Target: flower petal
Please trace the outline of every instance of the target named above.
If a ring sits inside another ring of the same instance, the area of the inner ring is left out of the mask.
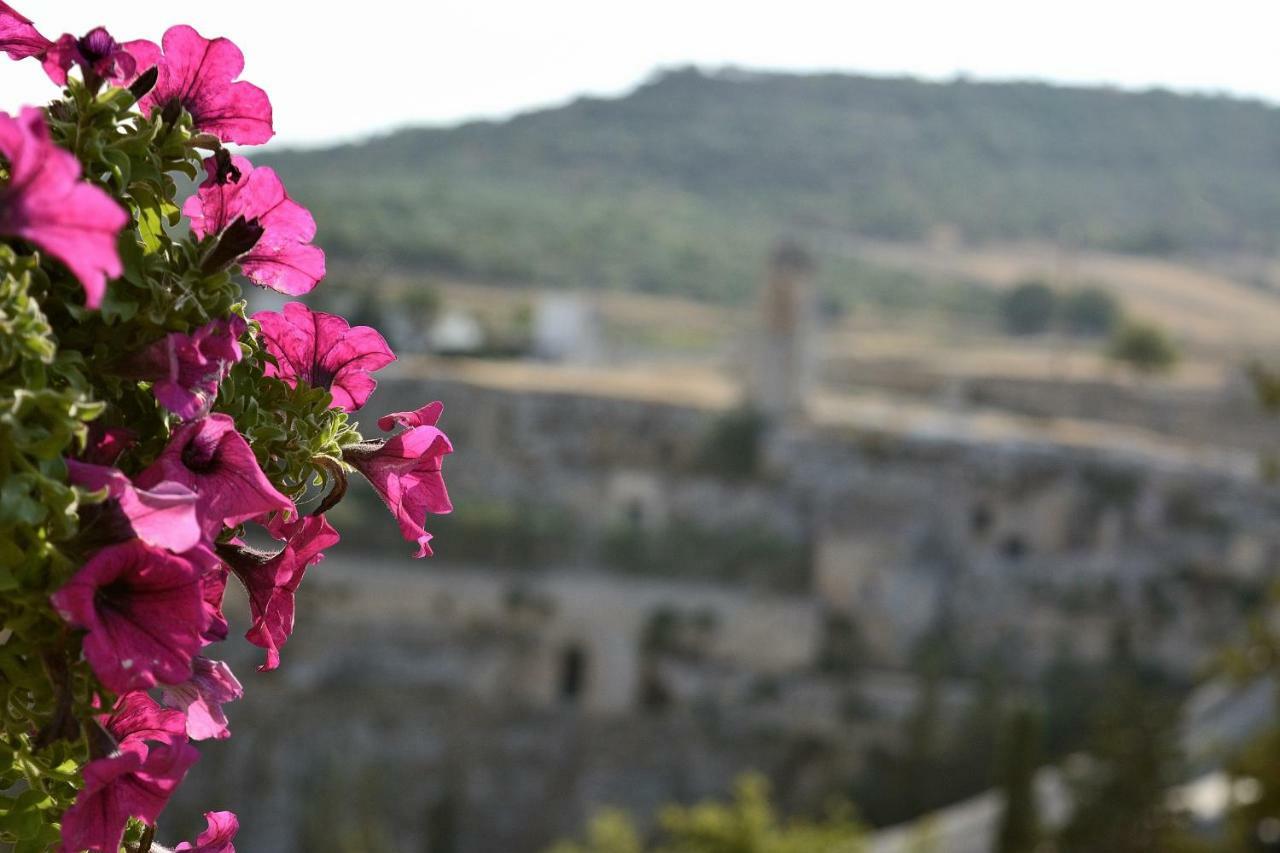
[[[420,426],[435,426],[443,412],[443,404],[439,401],[433,401],[412,412],[395,412],[381,417],[378,421],[378,427],[384,431],[391,431],[398,425],[402,427],[409,428]]]
[[[223,525],[234,525],[267,512],[277,510],[294,512],[294,503],[274,487],[263,472],[246,440],[236,431],[234,421],[226,414],[216,413],[178,427],[162,454],[136,479],[140,485],[148,486],[166,480],[177,482],[195,491],[198,497],[197,507],[203,529],[210,538],[216,537]]]
[[[291,295],[299,295],[310,291],[325,275],[324,251],[311,244],[316,232],[315,220],[306,209],[289,198],[281,181],[272,168],[254,166],[246,158],[235,156],[230,159],[231,172],[221,172],[216,158],[206,159],[207,179],[201,183],[196,194],[184,201],[183,212],[191,221],[192,232],[199,238],[221,233],[239,218],[256,224],[263,230],[254,245],[238,257],[244,275],[255,283]]]
[[[259,324],[262,342],[276,360],[276,365],[267,365],[266,376],[277,376],[294,386],[299,380],[311,386],[327,388],[332,396],[331,408],[352,412],[362,408],[377,384],[370,373],[389,365],[395,358],[385,340],[376,330],[366,326],[351,327],[341,316],[311,311],[303,303],[286,303],[282,313],[263,311],[253,316]]]
[[[175,99],[190,113],[196,130],[213,134],[223,141],[248,145],[266,142],[274,135],[270,100],[261,89],[247,82],[233,82],[243,70],[243,56],[237,45],[225,38],[205,39],[192,26],[180,25],[168,29],[162,39],[163,50],[156,49],[153,43],[142,41],[128,43],[125,47],[135,57],[139,70],[155,65],[160,70],[155,87],[138,102],[144,114]]]
[[[266,650],[267,658],[259,671],[269,671],[278,667],[280,659],[279,650],[293,631],[295,594],[308,567],[322,561],[324,550],[340,541],[337,532],[322,516],[305,516],[286,522],[280,515],[267,522],[267,530],[272,536],[285,541],[284,547],[272,556],[238,548],[230,553],[228,563],[230,569],[242,583],[249,597],[252,625],[245,635],[250,642]]]
[[[193,661],[193,673],[191,679],[181,684],[165,687],[163,694],[166,705],[181,708],[185,714],[185,731],[192,740],[228,738],[230,734],[225,714],[220,705],[243,698],[243,688],[226,663],[198,656]]]
[[[41,110],[27,107],[17,119],[0,112],[0,152],[10,161],[10,181],[0,188],[0,233],[24,238],[63,263],[84,286],[88,308],[99,307],[108,279],[119,276],[123,269],[116,245],[117,236],[128,220],[126,212],[104,191],[80,179],[80,165],[73,155],[52,143]]]
[[[446,435],[434,426],[417,426],[382,442],[369,442],[347,448],[343,457],[365,476],[396,519],[405,539],[418,545],[417,558],[432,554],[429,544],[431,537],[423,527],[427,513],[444,514],[452,510],[441,470],[443,456],[452,452],[452,446]]]
[[[83,640],[84,655],[102,684],[116,693],[149,688],[158,683],[180,683],[191,676],[191,660],[201,645],[201,635],[208,625],[199,572],[188,560],[137,540],[101,548],[52,598],[53,605],[67,622],[88,631]]]
[[[18,13],[4,2],[0,2],[0,52],[6,53],[11,59],[18,60],[34,56],[42,56],[53,44],[36,30],[31,21]]]
[[[180,843],[175,849],[175,853],[186,851],[190,853],[236,853],[232,843],[239,828],[238,819],[234,813],[227,811],[205,813],[207,828],[198,838],[194,847],[187,842]]]
[[[174,482],[159,482],[150,490],[137,489],[122,472],[113,468],[67,459],[69,482],[90,491],[107,490],[109,508],[119,514],[133,535],[153,545],[177,552],[186,551],[200,542],[203,537],[197,515],[197,495],[191,489]]]

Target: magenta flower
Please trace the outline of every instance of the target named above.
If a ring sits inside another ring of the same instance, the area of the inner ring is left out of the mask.
[[[193,676],[185,683],[164,687],[163,700],[168,706],[180,708],[185,712],[185,732],[193,740],[228,738],[230,734],[225,714],[220,705],[243,698],[243,688],[225,662],[212,660],[202,656],[193,658]]]
[[[104,504],[87,505],[82,508],[82,528],[99,540],[112,543],[136,537],[152,545],[178,552],[186,551],[196,546],[203,538],[196,511],[197,495],[187,487],[171,482],[160,482],[151,490],[137,489],[123,473],[114,468],[67,460],[69,483],[90,491],[108,490],[108,498]]]
[[[117,693],[150,688],[156,684],[176,684],[191,677],[191,659],[200,648],[201,633],[208,626],[199,572],[188,560],[136,539],[100,549],[51,599],[63,619],[88,632],[84,638],[84,656],[103,685]]]
[[[70,34],[63,34],[43,55],[43,68],[51,80],[59,86],[65,86],[68,71],[76,65],[80,66],[86,82],[94,86],[96,81],[104,80],[114,85],[125,85],[136,77],[136,59],[102,27],[97,27],[79,39]]]
[[[417,558],[432,554],[429,544],[431,536],[423,527],[427,513],[444,514],[452,510],[441,470],[443,456],[452,452],[452,446],[447,437],[435,425],[423,425],[413,427],[385,441],[372,441],[348,447],[343,457],[367,478],[397,520],[404,539],[418,544]],[[422,417],[439,417],[439,411],[429,406],[419,411]],[[419,413],[408,413],[410,417]]]
[[[85,288],[87,307],[98,308],[109,277],[120,276],[122,267],[115,240],[128,219],[126,212],[102,189],[80,180],[81,168],[74,156],[52,143],[41,110],[28,107],[16,118],[0,112],[0,152],[9,162],[9,180],[0,186],[0,234],[26,239],[64,264]]]
[[[96,421],[90,424],[84,450],[80,453],[80,460],[89,464],[108,466],[114,465],[122,453],[136,443],[137,435],[133,430],[122,427],[106,427]]]
[[[239,828],[237,816],[229,811],[205,813],[207,828],[197,839],[195,847],[184,841],[175,848],[175,853],[186,851],[190,853],[236,853],[232,843]]]
[[[209,625],[202,637],[203,644],[207,645],[225,640],[229,631],[229,626],[222,609],[222,605],[229,573],[226,567],[221,567],[206,575],[203,582],[206,609],[209,619]]]
[[[176,736],[183,736],[187,727],[182,711],[164,708],[143,690],[134,690],[120,696],[110,714],[99,718],[119,745],[132,741],[152,741],[167,742]]]
[[[234,525],[271,511],[294,512],[294,504],[274,487],[262,471],[247,442],[236,430],[233,420],[225,414],[216,413],[179,427],[155,462],[138,476],[137,483],[146,488],[167,479],[193,489],[198,497],[197,509],[203,530],[211,538],[216,537],[224,524]]]
[[[64,851],[99,851],[103,853],[118,853],[128,819],[133,816],[153,825],[189,768],[198,758],[198,752],[181,737],[171,735],[164,741],[149,744],[140,739],[126,739],[112,755],[88,762],[83,771],[84,785],[75,802],[63,815],[61,832]]]
[[[280,659],[279,649],[292,633],[295,608],[295,595],[307,568],[323,560],[323,551],[340,541],[337,532],[322,516],[305,516],[286,523],[278,516],[267,524],[267,530],[272,536],[285,542],[284,548],[274,554],[261,553],[244,547],[225,548],[228,566],[241,582],[248,594],[252,623],[245,636],[250,642],[266,650],[268,658],[258,671],[268,671],[278,668]]]
[[[330,407],[351,413],[362,407],[377,385],[370,373],[392,363],[396,358],[381,335],[371,327],[363,326],[352,327],[340,316],[310,310],[300,302],[285,304],[282,314],[263,310],[252,316],[261,326],[261,338],[267,350],[276,360],[276,365],[266,364],[265,375],[279,377],[293,387],[300,381],[312,386],[328,389],[333,397]]]
[[[195,566],[201,577],[202,597],[207,626],[202,634],[201,641],[202,647],[227,639],[229,626],[222,609],[228,574],[227,568],[214,552],[210,544],[203,542],[182,553],[182,557]]]
[[[4,2],[0,2],[0,52],[5,52],[13,61],[35,56],[42,56],[53,44],[37,31],[30,20],[19,14]]]
[[[238,340],[247,327],[241,316],[216,319],[188,334],[173,332],[125,362],[121,371],[133,378],[154,381],[153,391],[160,404],[184,420],[190,420],[205,415],[216,397],[219,385],[242,355]]]
[[[190,561],[136,539],[99,550],[51,597],[55,607],[66,622],[87,631],[83,644],[84,655],[101,682],[114,693],[149,688],[158,683],[173,684],[187,680],[192,672],[191,659],[201,647],[201,636],[207,625],[200,573]]]
[[[196,194],[185,201],[182,212],[190,219],[192,232],[200,238],[219,233],[222,237],[215,256],[226,263],[237,259],[243,274],[254,283],[291,295],[299,295],[310,291],[325,276],[325,256],[321,249],[311,244],[316,232],[315,221],[308,211],[289,197],[274,170],[268,167],[255,168],[245,157],[209,157],[205,162],[207,177],[200,185]],[[228,242],[233,248],[223,249]]]
[[[180,104],[191,115],[195,130],[213,134],[223,141],[248,145],[266,142],[273,136],[271,102],[264,91],[249,82],[233,82],[243,70],[243,55],[236,45],[226,38],[204,39],[192,26],[178,25],[167,30],[162,39],[163,50],[152,42],[144,40],[129,42],[124,46],[134,58],[139,69],[158,67],[157,84],[137,105],[148,116],[154,108],[163,108],[172,102]]]
[[[228,637],[229,626],[222,609],[229,572],[225,565],[208,549],[202,547],[196,551],[187,553],[188,559],[192,559],[192,554],[201,553],[208,556],[208,560],[191,560],[199,565],[205,565],[202,581],[205,609],[209,624],[202,637],[203,646],[224,640]]]
[[[195,750],[185,743],[185,718],[181,711],[163,708],[143,690],[133,690],[120,696],[110,714],[98,718],[117,745],[112,757],[92,762],[85,768],[86,787],[63,819],[64,851],[86,849],[116,852],[125,822],[132,815],[153,823],[171,793],[197,756]],[[126,756],[125,761],[111,761],[120,756]]]
[[[382,416],[378,421],[378,427],[384,431],[392,431],[397,425],[407,428],[412,428],[420,426],[435,426],[443,412],[443,404],[439,401],[433,401],[412,412],[397,412]]]

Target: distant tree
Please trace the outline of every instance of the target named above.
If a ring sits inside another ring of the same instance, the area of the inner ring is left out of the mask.
[[[945,795],[940,796],[941,781],[937,772],[943,749],[942,668],[939,655],[929,654],[920,670],[917,681],[918,690],[915,705],[905,722],[904,738],[906,749],[899,759],[893,778],[887,782],[896,786],[896,797],[908,816],[922,814],[945,803]]]
[[[1268,106],[1228,99],[1007,84],[940,84],[852,77],[728,73],[664,73],[621,100],[589,99],[507,121],[401,131],[376,140],[317,151],[265,152],[261,163],[277,168],[293,196],[315,212],[326,252],[336,260],[379,259],[394,267],[499,283],[659,290],[711,299],[746,298],[758,279],[761,248],[781,229],[821,222],[819,230],[906,240],[949,229],[975,241],[1044,239],[1146,252],[1209,248],[1254,250],[1273,247],[1280,210],[1280,174],[1273,157],[1280,116]],[[865,163],[912,163],[914,168],[865,169]],[[842,253],[825,250],[818,258],[826,271]],[[1072,169],[1060,168],[1064,149],[1073,151]],[[1143,157],[1158,139],[1163,157]],[[333,180],[359,172],[360,181]]]
[[[617,809],[604,809],[591,818],[587,831],[587,839],[582,843],[567,841],[558,842],[547,853],[644,853],[644,846],[632,820],[625,812]]]
[[[836,674],[848,674],[856,671],[866,662],[868,655],[866,641],[855,622],[846,615],[839,613],[829,613],[824,620],[817,662],[819,669],[824,672]]]
[[[1280,725],[1274,725],[1252,741],[1228,766],[1236,795],[1228,820],[1230,837],[1238,850],[1260,853],[1273,853],[1280,850]]]
[[[1059,322],[1064,331],[1072,336],[1095,338],[1111,335],[1122,319],[1122,309],[1118,300],[1111,294],[1096,286],[1090,286],[1067,293],[1060,298]]]
[[[863,853],[864,830],[847,807],[836,807],[822,820],[794,819],[783,821],[770,801],[768,783],[761,775],[747,774],[738,780],[733,800],[727,803],[705,802],[688,807],[672,806],[663,809],[659,818],[659,842],[651,847],[644,846],[634,825],[625,813],[608,809],[591,820],[586,843],[562,842],[550,849],[549,853],[643,853],[646,849],[658,853]]]
[[[1007,720],[1001,752],[1000,783],[1004,798],[1004,809],[1001,816],[995,853],[1033,853],[1039,837],[1039,821],[1034,786],[1035,773],[1039,759],[1041,719],[1038,713],[1028,705],[1015,709]]]
[[[1169,804],[1168,791],[1179,780],[1178,717],[1176,705],[1146,689],[1130,662],[1120,661],[1113,673],[1107,699],[1095,713],[1087,748],[1088,765],[1070,781],[1074,806],[1070,819],[1057,838],[1060,853],[1145,853],[1177,849],[1183,834],[1179,818]]]
[[[1255,360],[1246,367],[1246,375],[1253,386],[1255,395],[1259,404],[1264,411],[1273,416],[1280,415],[1280,369]]]
[[[1143,322],[1129,322],[1120,327],[1113,336],[1107,348],[1107,354],[1110,359],[1128,366],[1137,373],[1151,375],[1166,373],[1172,370],[1178,361],[1178,350],[1166,332],[1157,325]]]
[[[724,413],[715,420],[703,441],[700,451],[699,466],[709,473],[733,480],[751,479],[760,473],[763,444],[769,421],[761,411],[749,406],[743,406]]]
[[[1049,330],[1053,321],[1056,305],[1056,294],[1046,283],[1036,280],[1029,280],[1018,284],[1004,295],[1000,308],[1003,327],[1007,333],[1021,336],[1041,334]]]
[[[396,302],[418,322],[426,324],[436,317],[441,307],[442,299],[440,292],[437,288],[425,283],[420,283],[403,292]]]
[[[1232,803],[1227,819],[1228,838],[1231,843],[1230,853],[1273,853],[1280,850],[1280,720],[1273,717],[1268,726],[1246,743],[1227,763],[1226,769],[1232,780]],[[1272,616],[1280,599],[1280,584],[1272,583],[1268,604],[1255,615],[1243,639],[1227,648],[1221,657],[1224,673],[1238,684],[1250,684],[1267,677],[1273,684],[1280,675],[1280,629]],[[1275,406],[1260,387],[1259,392],[1268,408],[1274,410]],[[1269,381],[1276,381],[1276,374],[1270,374]],[[1273,386],[1268,390],[1275,392],[1280,386]],[[1280,702],[1279,694],[1272,701]]]

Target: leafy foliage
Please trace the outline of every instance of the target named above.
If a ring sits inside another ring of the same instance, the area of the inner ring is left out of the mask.
[[[1011,335],[1029,335],[1042,334],[1050,329],[1057,306],[1057,297],[1054,291],[1045,283],[1038,281],[1027,281],[1016,286],[1005,295],[1001,304],[1001,316],[1004,329]]]
[[[1008,717],[1001,757],[1001,787],[1004,794],[1004,805],[999,825],[996,853],[1032,853],[1037,846],[1039,830],[1034,780],[1039,758],[1038,745],[1040,720],[1035,710],[1025,706],[1017,709]]]
[[[1123,310],[1115,296],[1096,286],[1088,286],[1071,291],[1061,296],[1059,302],[1059,321],[1064,331],[1074,336],[1091,338],[1104,337],[1112,333],[1122,318]]]
[[[103,756],[103,731],[94,719],[114,702],[81,655],[80,636],[54,612],[49,595],[67,581],[97,545],[80,525],[80,511],[105,495],[69,485],[66,461],[84,451],[90,426],[127,427],[138,439],[115,464],[134,475],[159,456],[178,420],[157,403],[150,383],[130,375],[126,362],[173,332],[190,332],[216,318],[245,314],[235,266],[208,262],[219,236],[198,239],[180,230],[177,194],[197,175],[205,152],[218,149],[218,139],[195,133],[186,112],[138,113],[133,92],[68,78],[65,98],[51,105],[46,119],[53,142],[76,155],[85,177],[127,209],[130,222],[118,240],[124,275],[112,281],[98,311],[85,309],[82,286],[66,268],[22,240],[0,244],[0,626],[0,841],[19,851],[49,850],[59,842],[59,818],[75,798],[85,762]],[[362,440],[353,422],[333,408],[328,390],[263,377],[270,357],[250,333],[239,343],[243,357],[223,382],[214,410],[231,416],[275,487],[299,500],[343,471],[343,449]],[[136,822],[126,834],[126,845],[138,842],[143,827]],[[10,177],[0,159],[0,188]]]
[[[1170,372],[1178,362],[1178,352],[1174,343],[1163,329],[1151,323],[1130,322],[1118,329],[1109,343],[1107,353],[1110,358],[1129,367],[1138,373],[1152,375]]]
[[[586,843],[561,842],[548,853],[690,853],[861,853],[864,849],[863,830],[847,808],[837,807],[823,820],[781,820],[770,801],[768,784],[762,777],[749,773],[738,780],[733,800],[727,803],[707,802],[688,807],[668,806],[659,816],[659,837],[653,845],[646,845],[626,814],[616,810],[604,810],[591,822]]]

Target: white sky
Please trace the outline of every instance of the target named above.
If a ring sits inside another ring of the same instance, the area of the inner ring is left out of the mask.
[[[837,70],[947,78],[963,72],[977,79],[1026,79],[1228,93],[1280,102],[1280,3],[1275,0],[945,0],[890,0],[841,2],[733,0],[453,0],[325,2],[266,0],[8,0],[51,38],[105,24],[118,39],[158,38],[167,25],[188,22],[208,37],[227,35],[246,53],[245,78],[265,88],[273,100],[278,143],[311,144],[351,138],[398,126],[504,115],[569,99],[577,94],[621,94],[660,66],[692,63],[792,70]],[[0,62],[0,110],[44,101],[54,92],[34,60],[15,63]]]

